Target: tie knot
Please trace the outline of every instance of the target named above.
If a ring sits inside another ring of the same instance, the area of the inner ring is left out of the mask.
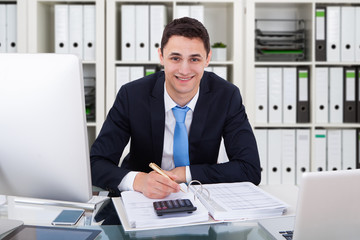
[[[187,107],[181,107],[177,106],[172,108],[174,116],[175,116],[176,122],[179,122],[184,123],[185,121],[186,114],[187,112],[190,108],[186,106]]]

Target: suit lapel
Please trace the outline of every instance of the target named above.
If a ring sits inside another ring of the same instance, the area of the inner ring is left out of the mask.
[[[160,167],[161,165],[162,153],[163,149],[164,133],[165,123],[164,90],[164,74],[162,74],[157,80],[154,86],[150,99],[151,120],[152,142],[154,151],[155,161]]]
[[[206,73],[204,73],[203,77],[200,84],[200,88],[199,97],[196,104],[193,115],[190,132],[189,135],[189,143],[197,142],[201,139],[203,130],[204,128],[204,124],[206,121],[211,103],[211,101],[210,96],[211,98],[210,90],[207,79]]]

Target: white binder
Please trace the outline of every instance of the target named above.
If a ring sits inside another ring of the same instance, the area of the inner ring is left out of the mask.
[[[318,171],[318,172],[322,171],[326,171],[327,147],[327,130],[323,129],[315,129],[314,134],[315,134],[314,143],[315,158],[312,161],[311,171]]]
[[[329,96],[329,122],[332,123],[342,123],[343,121],[343,68],[341,67],[330,67],[329,72],[329,83],[330,87]]]
[[[282,101],[282,97],[283,93],[282,88],[283,83],[282,80],[282,68],[276,67],[271,67],[268,69],[269,89],[269,123],[282,123],[282,114],[283,110]]]
[[[342,132],[342,168],[343,170],[356,169],[356,146],[357,140],[356,135],[357,137],[356,129],[343,129]]]
[[[6,4],[6,15],[7,21],[6,19],[7,26],[6,31],[7,29],[6,37],[7,35],[7,42],[6,40],[7,48],[6,46],[8,54],[9,53],[13,53],[17,52],[17,5],[15,4]]]
[[[282,184],[295,184],[295,174],[296,170],[295,166],[296,156],[296,143],[295,139],[296,139],[295,129],[283,129],[281,130],[282,134],[282,139],[281,137],[282,145],[281,151],[282,157],[281,156],[282,162],[281,164],[282,166],[281,174],[282,172]]]
[[[225,80],[227,80],[227,67],[225,66],[214,66],[213,68],[213,72]]]
[[[95,60],[96,44],[96,10],[95,5],[84,5],[83,7],[84,21],[84,27],[83,25],[84,33],[84,40],[83,44],[84,50],[84,60]]]
[[[202,23],[204,24],[204,6],[202,5],[190,5],[190,17],[196,19]]]
[[[268,184],[268,147],[267,149],[268,139],[268,130],[266,129],[254,129],[254,134],[256,139],[259,155],[261,167],[261,180],[260,184],[264,185]]]
[[[140,78],[144,77],[144,71],[145,73],[144,66],[133,66],[131,67],[130,68],[130,78],[129,80],[131,81],[136,80]]]
[[[316,110],[315,111],[315,115],[316,123],[328,123],[329,121],[329,78],[328,80],[329,71],[328,67],[316,67],[315,70],[315,100],[316,104],[315,106]]]
[[[282,148],[282,142],[281,140],[282,134],[280,129],[269,129],[268,132],[268,180],[268,184],[281,184],[281,163],[282,151],[281,146]]]
[[[69,53],[69,6],[64,4],[59,5],[59,4],[54,5],[55,19],[55,53]]]
[[[150,60],[153,61],[159,61],[158,49],[161,47],[161,43],[162,33],[166,24],[167,15],[166,12],[166,7],[163,5],[150,5],[150,47],[149,45],[150,53]]]
[[[308,129],[297,129],[296,132],[296,184],[299,184],[301,180],[303,172],[309,172],[310,170],[310,130]]]
[[[326,11],[326,47],[327,61],[330,62],[336,62],[340,61],[340,33],[341,35],[340,26],[341,28],[340,19],[341,21],[340,14],[340,6],[327,6]]]
[[[338,129],[329,129],[328,131],[327,154],[328,158],[327,169],[328,171],[341,170],[342,168],[342,130]]]
[[[117,94],[117,93],[121,87],[123,85],[129,82],[130,80],[130,67],[128,66],[117,66],[116,69],[116,90],[115,94]]]
[[[69,49],[69,53],[75,54],[76,55],[81,59],[83,59],[83,6],[81,5],[75,4],[77,5],[69,5],[69,40],[70,44]]]
[[[190,5],[177,5],[176,8],[176,18],[189,17],[190,17]]]
[[[296,74],[297,72],[295,67],[285,67],[287,68],[283,68],[283,122],[286,123],[296,123],[296,109],[297,105],[296,100],[296,87],[297,83]]]
[[[268,121],[268,68],[264,67],[258,67],[256,68],[255,69],[255,103],[256,107],[255,114],[255,122],[258,123],[267,123]]]
[[[138,61],[147,61],[150,59],[149,56],[149,20],[150,22],[149,15],[149,5],[136,5],[135,10],[135,20],[136,24],[135,25],[135,44],[136,42],[135,51],[135,59]]]
[[[360,61],[360,27],[360,6],[356,6],[355,9],[355,61],[358,62]]]
[[[355,7],[349,6],[342,6],[341,9],[341,61],[344,62],[354,62],[355,60]]]
[[[5,53],[6,51],[6,5],[4,4],[0,4],[0,53]]]
[[[121,5],[121,60],[124,61],[134,61],[135,59],[135,5]]]

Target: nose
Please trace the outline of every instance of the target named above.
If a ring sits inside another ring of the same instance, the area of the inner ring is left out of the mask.
[[[190,66],[188,62],[186,61],[182,61],[179,68],[179,73],[183,75],[186,75],[190,73]]]

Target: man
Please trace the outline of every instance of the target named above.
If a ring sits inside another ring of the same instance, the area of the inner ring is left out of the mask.
[[[151,198],[162,198],[173,192],[177,192],[181,189],[177,183],[190,181],[196,179],[203,183],[250,181],[257,185],[260,181],[260,165],[256,142],[243,105],[239,89],[235,86],[212,73],[204,72],[204,68],[208,66],[211,56],[209,36],[204,26],[197,20],[185,17],[180,19],[176,19],[167,25],[164,31],[159,52],[160,61],[165,70],[124,85],[120,90],[99,135],[91,149],[91,167],[93,184],[114,192],[129,190],[138,191]],[[174,135],[177,135],[175,127],[178,121],[173,110],[177,106],[186,112],[185,119],[186,131],[186,147],[176,153],[172,151],[183,145],[174,142]],[[225,148],[230,161],[226,163],[217,164],[217,160],[220,144],[222,138],[224,138]],[[152,161],[163,168],[173,181],[151,170],[149,165]],[[120,157],[130,138],[130,154],[125,159],[120,167],[118,167]],[[179,155],[183,154],[186,159],[184,164],[178,166],[174,156]]]

